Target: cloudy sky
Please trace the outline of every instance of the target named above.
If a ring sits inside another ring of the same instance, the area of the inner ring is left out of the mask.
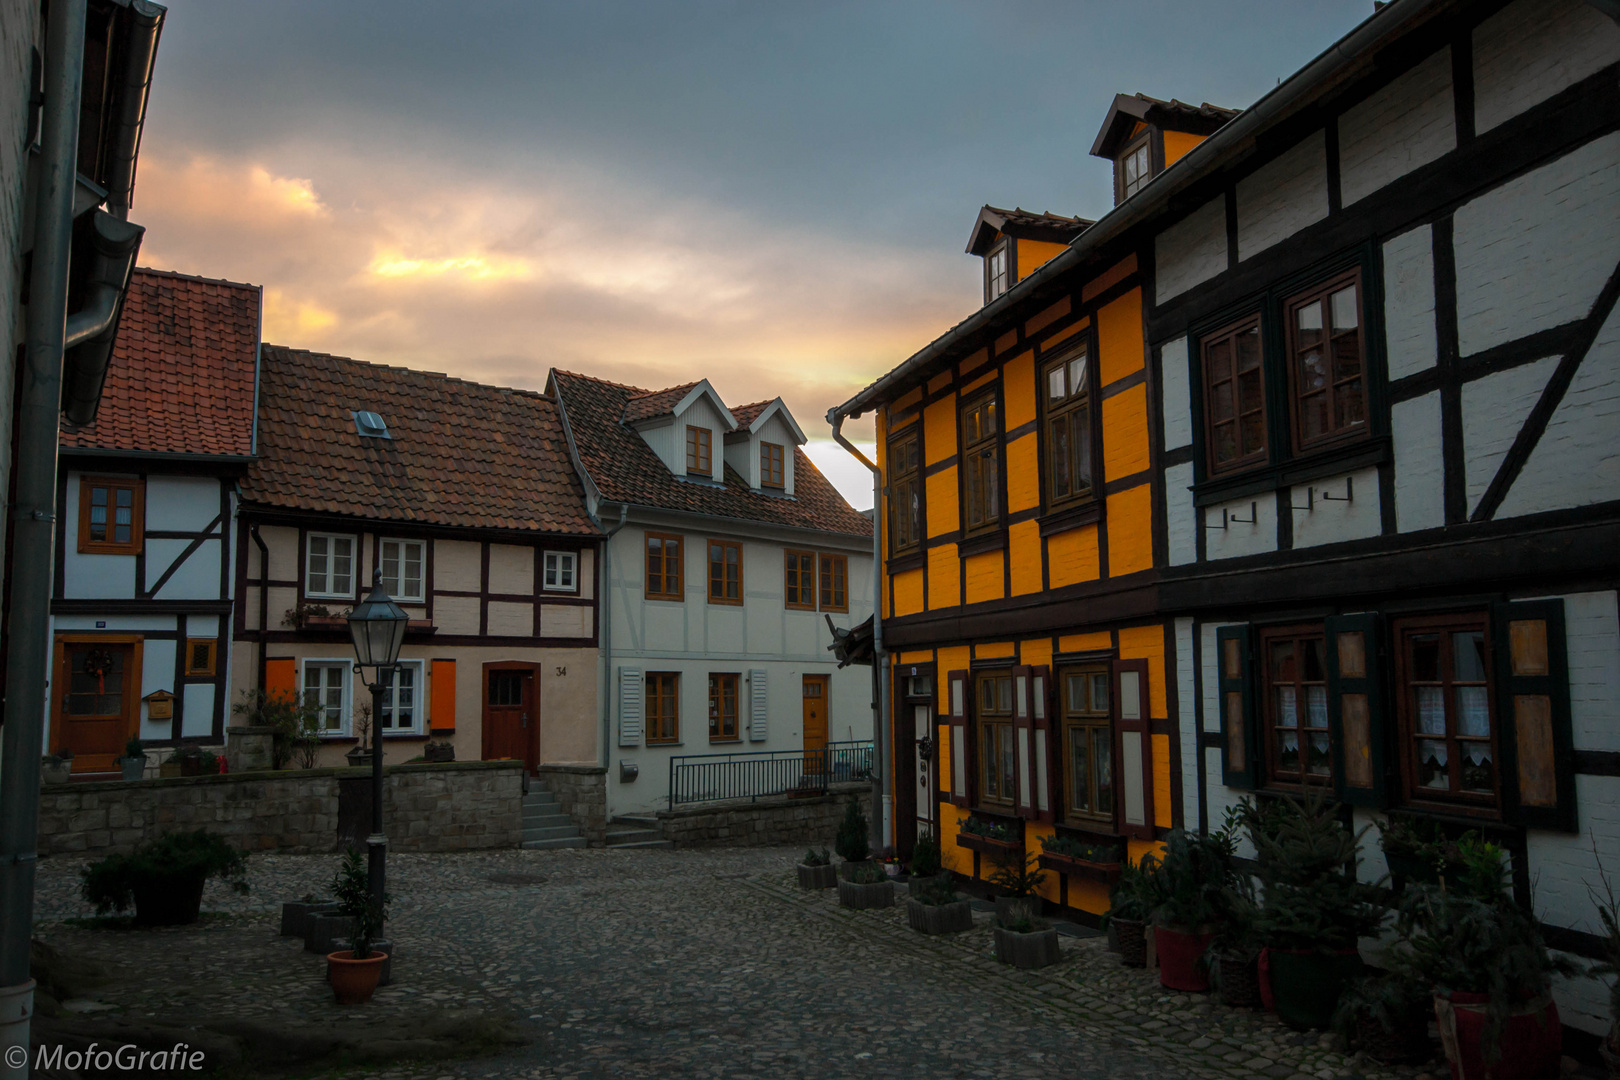
[[[538,389],[552,365],[654,388],[707,376],[731,404],[782,395],[813,439],[812,453],[857,506],[871,505],[869,480],[826,440],[823,413],[969,313],[981,300],[979,263],[961,250],[982,203],[1099,217],[1112,203],[1108,165],[1086,154],[1114,92],[1138,92],[1244,108],[1372,12],[1371,0],[1106,0],[1000,3],[686,2],[464,3],[169,0],[132,216],[148,227],[144,264],[263,285],[266,341]]]

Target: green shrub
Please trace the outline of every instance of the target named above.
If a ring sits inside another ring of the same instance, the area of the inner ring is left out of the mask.
[[[910,891],[910,897],[927,906],[938,906],[956,902],[958,895],[948,875],[942,874],[921,879],[914,879]]]
[[[370,957],[372,943],[383,931],[390,899],[385,893],[380,904],[373,896],[370,888],[367,860],[353,847],[347,850],[329,887],[340,914],[355,919],[355,930],[352,936],[353,959],[366,959]]]
[[[242,691],[241,699],[232,705],[232,711],[242,725],[272,728],[272,768],[280,770],[294,764],[301,768],[313,768],[320,745],[320,709],[294,694],[268,692],[262,689]]]
[[[1227,909],[1237,876],[1232,864],[1237,840],[1232,832],[1223,830],[1211,834],[1191,833],[1177,827],[1166,836],[1164,853],[1157,870],[1162,897],[1151,915],[1157,925],[1192,933],[1215,925]]]
[[[849,873],[848,880],[855,884],[871,885],[881,883],[888,880],[888,875],[881,866],[874,863],[852,860],[858,863]]]
[[[1119,850],[1113,845],[1101,845],[1086,843],[1069,836],[1054,835],[1041,837],[1042,848],[1044,853],[1101,864],[1114,863],[1119,861]]]
[[[942,867],[941,849],[937,836],[931,832],[926,832],[919,835],[913,849],[910,870],[912,876],[931,877],[939,873]]]
[[[138,847],[128,855],[111,855],[82,869],[80,892],[85,901],[95,906],[98,915],[125,911],[133,904],[135,888],[149,885],[172,888],[181,883],[195,883],[218,877],[228,882],[234,891],[245,894],[249,889],[245,881],[246,856],[222,837],[206,830],[168,834]]]
[[[1010,852],[999,857],[997,868],[989,879],[1000,895],[1015,897],[1026,897],[1031,895],[1047,876],[1046,871],[1038,868],[1036,855]]]
[[[808,848],[802,861],[806,867],[817,867],[829,865],[831,861],[831,857],[825,846],[819,854],[813,849]]]
[[[859,862],[867,859],[870,854],[868,834],[868,819],[861,809],[858,798],[851,796],[843,819],[838,828],[835,840],[835,849],[841,857],[850,862]]]
[[[1375,887],[1356,879],[1358,845],[1367,828],[1353,834],[1340,820],[1338,804],[1313,793],[1303,801],[1285,796],[1259,806],[1246,802],[1237,819],[1244,824],[1256,852],[1256,873],[1263,890],[1259,913],[1260,929],[1268,946],[1328,954],[1356,948],[1360,938],[1375,935],[1385,916]]]

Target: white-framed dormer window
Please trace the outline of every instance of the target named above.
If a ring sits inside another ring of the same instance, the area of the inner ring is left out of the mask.
[[[406,602],[424,602],[424,571],[426,559],[426,545],[423,541],[383,539],[380,544],[380,568],[384,587],[395,600]]]
[[[336,736],[347,734],[349,730],[351,671],[353,658],[345,660],[321,659],[307,659],[302,662],[301,683],[305,703],[317,710],[316,726],[323,735]]]
[[[543,588],[547,591],[577,592],[577,553],[573,552],[545,551],[544,556]]]
[[[1007,291],[1011,283],[1009,279],[1008,250],[1005,242],[991,252],[987,260],[986,271],[986,302],[992,301]]]
[[[354,536],[317,533],[307,534],[305,596],[316,598],[349,599],[354,595],[354,580],[356,543]]]
[[[424,662],[420,660],[410,661],[401,660],[390,684],[384,691],[382,702],[381,731],[392,734],[417,733],[423,729],[424,691]]]

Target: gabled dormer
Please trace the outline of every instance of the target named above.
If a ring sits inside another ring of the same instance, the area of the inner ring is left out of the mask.
[[[1092,155],[1111,160],[1114,164],[1115,206],[1133,195],[1153,178],[1234,117],[1238,111],[1205,103],[1196,106],[1173,99],[1165,101],[1142,94],[1122,95],[1116,96],[1091,150]]]
[[[752,489],[792,497],[794,490],[794,448],[806,444],[807,438],[780,397],[773,400],[741,406],[732,411],[738,426],[725,436],[725,463],[745,479]]]
[[[1054,256],[1093,222],[1087,219],[1044,213],[1027,212],[1020,209],[1007,210],[985,205],[976,218],[966,252],[984,259],[984,302],[988,304]]]
[[[695,481],[724,482],[723,437],[738,427],[738,422],[707,380],[630,397],[620,421],[636,430],[674,475]]]

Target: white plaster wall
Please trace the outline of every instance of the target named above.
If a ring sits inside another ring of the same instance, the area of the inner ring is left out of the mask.
[[[1249,258],[1327,216],[1329,210],[1324,132],[1318,130],[1237,183],[1237,235],[1240,260]]]
[[[184,685],[182,692],[184,704],[184,711],[182,719],[182,737],[209,736],[213,731],[213,713],[215,697],[215,688],[213,684],[189,683]]]
[[[1474,511],[1519,432],[1525,418],[1536,403],[1558,360],[1556,356],[1484,377],[1462,385],[1461,400],[1467,503],[1470,515]]]
[[[79,496],[81,472],[70,472],[67,479],[65,505],[57,517],[64,534],[63,561],[64,598],[79,599],[132,599],[136,596],[135,577],[136,558],[132,555],[80,554],[78,550]],[[46,574],[53,572],[51,566],[39,569]]]
[[[160,600],[191,599],[217,599],[221,598],[220,565],[223,542],[219,539],[210,539],[202,542],[175,570],[172,576],[154,596]],[[184,552],[190,541],[180,540],[149,540],[145,543],[147,588],[151,588]]]
[[[1258,495],[1207,506],[1203,510],[1206,558],[1211,561],[1275,551],[1277,547],[1277,522],[1275,498],[1269,491]],[[1219,527],[1223,509],[1228,512],[1228,525],[1224,530]],[[1255,523],[1232,521],[1231,514],[1247,519],[1253,517]]]
[[[217,479],[201,477],[153,476],[148,479],[145,491],[145,516],[147,527],[171,531],[202,531],[220,514],[220,483]]]
[[[280,581],[295,581],[301,578],[298,545],[298,530],[292,527],[264,525],[259,528],[259,537],[264,543],[269,556],[269,578]],[[259,571],[259,561],[261,557],[258,545],[249,538],[248,542],[249,576],[264,576]]]
[[[166,720],[154,722],[148,719],[148,706],[143,698],[159,689],[179,695],[183,689],[174,685],[177,655],[177,642],[173,640],[145,639],[142,644],[142,676],[140,713],[141,719],[141,738],[146,739],[170,739],[173,733],[172,722]],[[172,618],[166,621],[165,629],[172,631],[175,625]]]
[[[1586,317],[1614,267],[1620,244],[1620,133],[1612,133],[1587,144],[1534,171],[1507,182],[1458,209],[1453,220],[1460,352],[1464,357],[1502,343]]]
[[[1384,815],[1365,808],[1355,807],[1352,813],[1352,826],[1355,831],[1367,830],[1359,849],[1357,872],[1358,879],[1365,882],[1375,883],[1388,874],[1388,867],[1379,842],[1380,831],[1377,824],[1386,820]]]
[[[1482,133],[1549,98],[1566,87],[1620,59],[1620,27],[1586,0],[1518,0],[1476,27],[1473,36],[1475,112],[1476,131]]]
[[[514,637],[532,637],[534,625],[534,607],[532,603],[521,604],[509,602],[492,601],[488,604],[487,619],[488,633],[493,636]]]
[[[1431,226],[1424,225],[1394,237],[1384,243],[1382,249],[1385,301],[1385,328],[1389,379],[1393,381],[1433,367],[1437,361],[1432,234]]]
[[[541,635],[547,637],[589,637],[592,633],[592,609],[581,605],[544,605],[541,609]]]
[[[532,595],[536,590],[534,575],[535,556],[533,547],[520,545],[490,544],[490,592],[518,595]]]
[[[476,635],[480,633],[480,601],[473,597],[454,597],[436,596],[434,603],[434,622],[438,633],[449,635]]]
[[[1501,518],[1572,506],[1581,506],[1620,498],[1620,392],[1620,307],[1615,308],[1576,372],[1568,389],[1496,515]]]
[[[1431,55],[1346,112],[1339,120],[1340,182],[1342,204],[1348,207],[1397,179],[1453,150],[1456,142],[1450,51],[1449,47]]]
[[[1369,468],[1338,476],[1321,479],[1291,488],[1293,544],[1296,549],[1380,535],[1381,526],[1379,475],[1376,468]],[[1310,510],[1297,509],[1307,505],[1310,491],[1315,491]],[[1338,501],[1349,493],[1350,501]]]
[[[1184,335],[1162,345],[1161,352],[1163,421],[1162,425],[1164,450],[1172,450],[1192,444],[1192,426],[1190,400],[1190,375],[1188,341]]]
[[[1157,236],[1155,242],[1155,303],[1160,304],[1227,270],[1228,254],[1224,196],[1218,196]]]
[[[1391,409],[1397,531],[1410,532],[1444,526],[1444,466],[1443,462],[1440,395],[1437,391],[1408,401],[1395,404]]]
[[[1200,693],[1203,700],[1205,732],[1220,732],[1219,662],[1217,632],[1222,626],[1237,625],[1232,623],[1205,623],[1200,628],[1200,648],[1202,652]],[[1247,793],[1225,787],[1222,772],[1222,750],[1216,746],[1201,750],[1207,788],[1208,819],[1212,829],[1219,827],[1228,808],[1239,804]],[[1238,854],[1245,858],[1253,858],[1256,853],[1246,837],[1239,842]]]
[[[1185,565],[1196,561],[1197,511],[1190,488],[1193,482],[1193,465],[1186,463],[1165,470],[1166,521],[1168,538],[1168,556],[1170,565]]]
[[[439,539],[434,541],[434,589],[439,590],[478,592],[481,587],[481,547],[479,543]],[[436,609],[443,602],[436,599]]]
[[[1563,595],[1567,647],[1573,745],[1578,750],[1620,751],[1620,623],[1617,619],[1617,596],[1614,590]]]

